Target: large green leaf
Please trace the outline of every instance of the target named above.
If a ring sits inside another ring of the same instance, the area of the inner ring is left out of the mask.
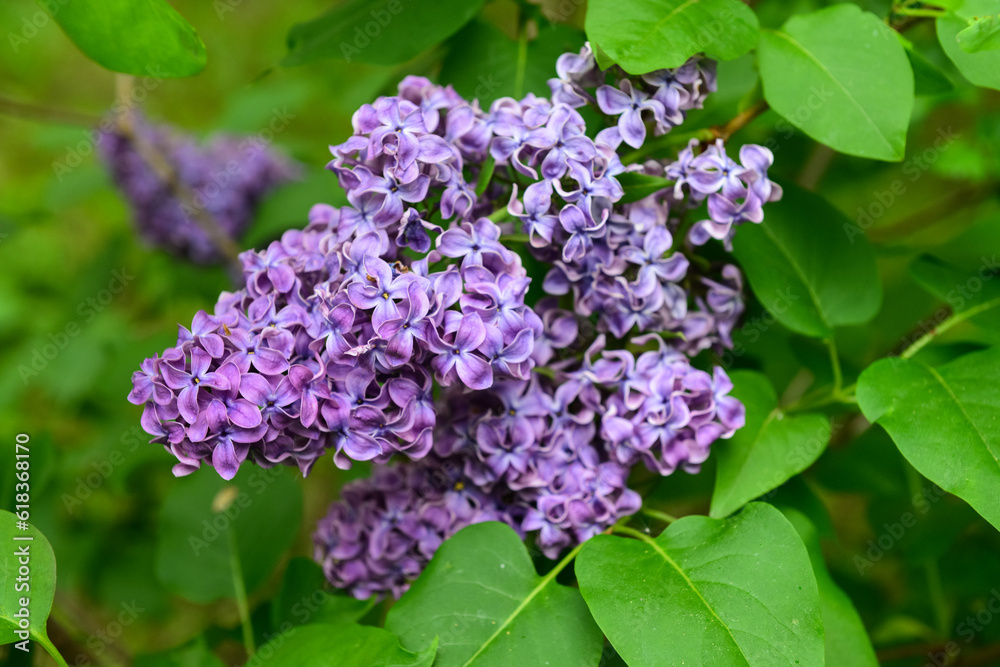
[[[750,8],[736,0],[592,0],[587,4],[586,31],[589,39],[600,47],[607,56],[631,74],[640,74],[659,69],[678,67],[699,51],[720,60],[731,60],[749,51],[757,42],[759,26],[756,16]]]
[[[360,667],[431,667],[435,659],[435,642],[431,641],[426,649],[416,653],[402,648],[398,640],[392,633],[380,628],[357,625],[305,625],[280,634],[258,650],[254,659],[264,667]]]
[[[983,50],[971,53],[965,50],[959,42],[958,35],[969,28],[968,19],[974,16],[1000,13],[1000,3],[995,0],[968,0],[962,4],[959,14],[951,13],[936,20],[938,39],[944,51],[964,77],[977,86],[1000,89],[1000,50]]]
[[[245,465],[231,482],[223,481],[214,470],[206,469],[178,481],[165,499],[160,514],[156,558],[156,575],[171,590],[193,601],[204,603],[234,596],[233,565],[230,543],[234,532],[246,589],[251,592],[264,582],[297,535],[302,517],[302,490],[290,471],[284,468],[262,469]],[[223,510],[219,505],[219,501],[227,497],[231,502]]]
[[[816,528],[806,515],[794,509],[784,509],[783,513],[799,534],[806,546],[811,561],[819,592],[825,639],[825,664],[832,667],[841,665],[855,667],[878,667],[878,662],[870,639],[861,619],[850,598],[833,580],[825,564]]]
[[[811,137],[841,152],[868,158],[896,161],[904,157],[906,133],[914,98],[913,74],[903,47],[888,26],[874,15],[851,4],[839,4],[808,14],[792,16],[779,31],[761,31],[758,58],[765,98],[774,110]]]
[[[857,393],[858,402],[866,418],[881,425],[892,437],[900,451],[919,472],[942,488],[965,500],[994,526],[1000,528],[1000,394],[1000,349],[994,348],[964,356],[936,369],[917,361],[894,358],[880,360],[865,370],[859,378]]]
[[[100,65],[112,71],[157,78],[190,76],[198,73],[206,66],[206,49],[194,28],[164,0],[37,0],[53,17],[67,35],[85,55]]]
[[[617,651],[629,665],[746,666],[823,665],[823,632],[817,586],[806,550],[795,530],[777,509],[762,503],[752,503],[736,516],[722,521],[698,516],[684,517],[668,527],[659,537],[642,540],[600,535],[586,543],[576,562],[576,571],[581,591],[599,625]]]
[[[293,26],[287,38],[289,52],[281,64],[295,66],[325,58],[336,58],[351,62],[357,61],[381,65],[396,65],[407,61],[455,33],[478,13],[483,0],[365,0],[347,0],[316,19]]]
[[[372,607],[374,603],[352,597],[331,593],[321,567],[309,558],[295,557],[289,562],[279,591],[271,603],[272,627],[281,628],[284,624],[297,625],[313,624],[344,625],[357,621]]]
[[[458,93],[469,99],[480,99],[486,107],[489,101],[504,96],[521,97],[529,92],[544,96],[551,95],[546,81],[556,76],[555,63],[560,54],[579,50],[584,41],[583,34],[562,24],[541,29],[536,37],[528,42],[523,53],[519,52],[519,44],[490,23],[476,20],[470,23],[448,42],[448,53],[442,63],[440,80],[453,86]]]
[[[746,225],[738,231],[733,242],[735,254],[746,272],[751,287],[760,301],[783,324],[796,332],[819,337],[831,335],[834,327],[866,323],[873,318],[881,305],[881,285],[874,251],[864,236],[847,217],[821,197],[797,187],[785,186],[782,201],[766,205],[764,222],[759,225]]]
[[[0,645],[27,641],[37,643],[45,648],[61,666],[66,664],[47,636],[46,621],[50,613],[56,585],[56,561],[51,545],[43,534],[33,524],[28,524],[26,530],[19,528],[20,522],[14,514],[0,509],[0,542],[3,546],[3,552],[0,556]],[[27,575],[21,571],[22,566],[28,569]],[[27,599],[27,606],[22,606],[21,601]]]
[[[712,449],[716,462],[716,482],[712,497],[710,515],[716,518],[727,516],[755,498],[776,488],[812,464],[824,450],[829,439],[831,427],[828,418],[821,414],[787,415],[778,408],[778,398],[768,379],[763,374],[747,371],[737,371],[731,374],[735,386],[732,395],[742,401],[746,408],[746,424],[730,440],[717,442]]]
[[[385,626],[398,635],[403,646],[415,651],[425,647],[436,637],[440,638],[436,667],[473,665],[479,667],[522,665],[541,665],[573,667],[598,664],[603,639],[578,591],[555,583],[554,575],[538,576],[523,544],[514,531],[504,524],[489,522],[467,527],[445,542],[410,589],[390,611]]]

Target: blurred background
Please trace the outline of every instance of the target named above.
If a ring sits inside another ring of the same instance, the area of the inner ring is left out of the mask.
[[[96,154],[93,129],[73,115],[103,116],[115,100],[115,76],[86,59],[37,5],[27,0],[0,3],[0,98],[48,110],[0,116],[0,447],[0,508],[13,509],[12,453],[15,433],[29,433],[32,447],[32,519],[55,548],[59,581],[48,633],[71,664],[171,664],[140,657],[192,642],[208,645],[230,665],[241,662],[239,617],[232,597],[225,529],[235,524],[257,630],[262,639],[293,601],[281,580],[291,558],[311,556],[311,530],[345,480],[366,474],[363,465],[343,474],[325,457],[305,482],[292,470],[241,473],[234,484],[255,500],[239,516],[212,512],[224,483],[209,469],[175,480],[172,456],[148,442],[139,425],[140,409],[125,400],[141,360],[175,343],[178,327],[234,286],[225,268],[195,265],[139,241],[128,208]],[[200,75],[185,79],[136,78],[144,115],[204,138],[222,132],[259,137],[302,165],[301,179],[271,193],[239,245],[261,247],[290,227],[303,226],[311,203],[344,203],[333,175],[325,171],[329,146],[351,134],[350,116],[360,105],[392,90],[405,74],[427,75],[487,104],[512,86],[502,75],[520,11],[539,11],[560,24],[557,35],[531,51],[526,89],[542,94],[558,53],[582,44],[583,0],[546,1],[544,8],[507,0],[489,1],[477,22],[404,66],[386,67],[326,60],[294,68],[281,67],[287,29],[330,8],[329,0],[270,3],[248,0],[173,0],[172,5],[197,28],[208,49],[208,66]],[[774,151],[777,177],[822,192],[877,244],[886,290],[882,312],[874,324],[838,332],[838,347],[851,362],[848,378],[873,359],[906,346],[920,322],[933,324],[943,302],[919,289],[907,269],[913,258],[926,251],[960,265],[974,266],[1000,251],[1000,113],[998,93],[968,84],[943,55],[928,22],[905,34],[945,77],[929,77],[917,102],[903,163],[884,163],[833,154],[769,111],[732,138],[730,155],[743,143],[764,143]],[[886,665],[922,665],[961,619],[984,608],[996,591],[983,590],[983,580],[1000,584],[1000,536],[967,505],[932,488],[909,468],[884,432],[875,428],[854,439],[864,423],[837,422],[831,447],[805,477],[781,488],[776,494],[819,503],[820,530],[833,575],[856,603]],[[764,370],[779,388],[828,373],[825,348],[788,332],[752,303],[738,339],[742,351],[723,365]],[[751,55],[719,66],[719,91],[684,127],[705,127],[731,119],[759,86]],[[664,478],[650,494],[674,514],[706,512],[714,475],[710,461],[702,475]],[[968,325],[951,332],[938,354],[953,354],[1000,341],[1000,327]],[[754,6],[765,28],[827,3],[763,1]],[[919,506],[914,496],[924,497],[927,510],[891,549],[877,541],[902,514]],[[1000,639],[1000,624],[986,625],[974,641],[987,645]],[[0,646],[0,664],[30,664],[19,653]],[[861,7],[884,16],[890,3],[860,2]],[[377,622],[385,605],[366,612]],[[38,653],[35,664],[52,664]]]

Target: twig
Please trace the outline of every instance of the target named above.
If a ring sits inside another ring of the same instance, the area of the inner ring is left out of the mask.
[[[716,138],[720,138],[726,141],[734,134],[770,108],[768,103],[762,99],[736,116],[724,125],[711,128]]]
[[[0,96],[0,114],[42,122],[89,127],[96,127],[102,122],[100,117],[75,111],[51,108],[14,101]]]
[[[159,148],[135,131],[131,111],[131,77],[119,75],[117,85],[119,101],[122,102],[122,111],[117,120],[118,131],[132,144],[139,155],[156,173],[190,214],[193,221],[205,233],[227,261],[237,277],[242,273],[242,267],[239,258],[239,249],[235,242],[222,228],[214,217],[197,200],[197,195],[182,181],[170,160]]]

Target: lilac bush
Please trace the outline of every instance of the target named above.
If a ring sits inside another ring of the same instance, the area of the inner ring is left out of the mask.
[[[684,146],[674,161],[633,161],[628,153],[681,124],[715,87],[714,62],[697,56],[681,67],[636,77],[597,68],[589,46],[559,58],[549,97],[500,98],[486,108],[424,78],[409,76],[394,95],[363,106],[353,115],[354,135],[332,149],[330,168],[347,194],[348,206],[314,205],[306,228],[290,230],[263,250],[242,253],[244,285],[180,329],[177,345],[146,361],[133,377],[132,403],[144,406],[142,426],[178,460],[174,474],[186,475],[206,464],[230,480],[243,463],[296,465],[305,475],[327,451],[341,469],[363,460],[376,464],[372,478],[349,483],[314,535],[316,555],[332,583],[360,597],[403,593],[445,538],[467,525],[486,520],[504,521],[552,558],[639,510],[642,500],[628,485],[630,471],[639,464],[658,475],[698,471],[718,438],[728,438],[744,424],[744,411],[723,368],[699,369],[691,361],[700,351],[731,348],[731,333],[744,309],[741,273],[733,264],[711,264],[695,252],[712,239],[728,246],[739,225],[763,221],[763,205],[782,196],[766,174],[773,158],[765,147],[743,146],[738,162],[728,157],[722,141]],[[621,181],[630,173],[662,178],[662,189],[633,202]],[[578,110],[589,103],[611,120],[608,128],[588,128]]]

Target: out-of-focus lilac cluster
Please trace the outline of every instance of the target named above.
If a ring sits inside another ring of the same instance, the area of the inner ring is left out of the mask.
[[[130,138],[118,130],[102,133],[98,142],[100,153],[116,185],[129,203],[140,235],[150,244],[199,263],[215,263],[222,255],[211,239],[195,221],[193,208],[198,207],[215,219],[222,233],[233,239],[239,238],[250,222],[259,203],[270,190],[298,176],[298,167],[259,140],[249,137],[221,136],[204,145],[168,126],[151,124],[134,114],[132,131],[161,155],[176,172],[178,180],[193,192],[195,201],[186,203],[178,199],[173,189],[142,156]]]
[[[715,88],[714,63],[697,57],[679,69],[630,78],[619,70],[600,72],[587,48],[559,59],[551,97],[501,98],[485,108],[421,77],[404,78],[396,96],[380,98],[354,114],[354,135],[332,149],[331,169],[347,193],[348,207],[313,206],[305,230],[291,230],[264,251],[243,253],[245,287],[221,296],[213,315],[199,313],[190,330],[182,327],[177,346],[143,363],[129,399],[145,406],[143,425],[180,460],[174,472],[185,475],[207,462],[229,479],[247,458],[261,465],[297,464],[304,473],[329,449],[341,468],[361,460],[380,464],[371,478],[350,484],[315,533],[316,556],[332,582],[359,597],[404,591],[443,540],[464,526],[487,519],[505,522],[553,557],[639,509],[642,500],[627,484],[632,467],[641,464],[656,474],[698,471],[715,440],[730,437],[744,422],[743,405],[729,395],[732,385],[721,367],[707,373],[692,366],[690,357],[705,349],[725,349],[743,308],[742,277],[737,267],[696,257],[696,248],[712,237],[727,244],[740,223],[761,221],[761,205],[781,195],[766,173],[772,158],[765,148],[744,146],[738,164],[727,157],[722,143],[684,148],[675,160],[635,162],[627,154],[654,134],[668,133]],[[659,177],[663,187],[639,200],[626,196],[628,173]],[[615,121],[590,136],[577,108],[590,103]],[[709,219],[696,221],[692,213],[705,202]],[[532,276],[521,262],[531,255]]]

